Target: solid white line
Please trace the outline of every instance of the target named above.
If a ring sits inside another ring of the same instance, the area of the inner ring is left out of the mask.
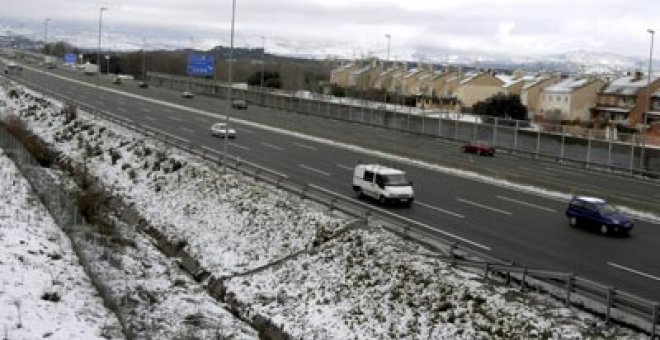
[[[331,176],[330,173],[311,167],[307,166],[303,164],[298,164],[298,166],[304,169],[321,174],[322,175],[329,177]]]
[[[337,167],[350,171],[353,171],[354,169],[355,168],[351,167],[341,164],[336,164]]]
[[[260,144],[263,146],[274,149],[279,151],[283,151],[284,150],[283,148],[269,143],[261,142]]]
[[[420,222],[411,219],[374,206],[369,205],[354,198],[349,197],[348,200],[359,204],[363,206],[366,206],[370,209],[375,210],[387,215],[393,216],[413,224],[421,226],[425,228],[463,242],[488,251],[491,251],[491,248],[487,246],[481,244],[462,237],[446,231],[436,228],[430,226]],[[336,196],[344,197],[347,195],[342,195],[328,189],[312,184],[308,185],[317,189],[323,191],[330,193]]]
[[[145,119],[152,121],[156,121],[158,120],[154,117],[150,116],[145,116]]]
[[[177,117],[172,116],[168,116],[169,119],[177,121],[182,121],[182,119]]]
[[[211,153],[218,154],[222,154],[222,152],[214,149],[211,147],[204,145],[202,145],[201,148]]]
[[[526,206],[535,208],[553,213],[557,213],[555,209],[548,208],[538,205],[518,200],[504,196],[495,196],[499,199],[515,203]]]
[[[463,219],[465,216],[461,214],[456,213],[428,204],[418,201],[416,201],[415,204],[418,205],[443,213],[451,215],[455,217]]]
[[[311,150],[317,150],[317,148],[312,146],[307,145],[298,143],[297,142],[293,142],[292,144],[299,147]]]
[[[191,129],[183,127],[180,128],[180,129],[189,133],[194,133],[195,131]]]
[[[465,199],[458,197],[455,199],[457,200],[464,203],[478,207],[489,210],[506,215],[512,215],[512,213],[507,211],[495,208],[482,204]]]
[[[250,150],[250,148],[246,146],[241,145],[236,143],[231,142],[228,144],[234,147],[248,151]]]
[[[653,280],[660,281],[660,277],[659,277],[649,274],[633,269],[614,263],[611,262],[607,262],[607,264],[616,268],[633,273]]]

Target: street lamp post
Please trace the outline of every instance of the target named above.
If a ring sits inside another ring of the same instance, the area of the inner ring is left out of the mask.
[[[652,63],[653,55],[654,37],[655,31],[652,29],[648,29],[647,32],[651,35],[650,42],[650,54],[648,66],[647,83],[647,87],[646,110],[644,111],[642,123],[642,128],[643,136],[642,134],[643,143],[641,151],[640,164],[640,169],[643,170],[644,168],[644,163],[646,144],[647,125],[648,113],[651,109],[651,100],[652,96],[651,92],[651,85]]]
[[[101,42],[102,22],[102,15],[104,11],[109,10],[105,7],[101,7],[99,10],[99,19],[98,40],[97,58],[97,62],[98,72],[97,70],[98,79],[100,82],[101,68],[101,62],[100,58],[101,48]]]
[[[227,167],[227,154],[229,123],[229,116],[232,112],[233,75],[232,76],[233,64],[234,36],[235,24],[235,14],[236,0],[232,0],[232,12],[231,27],[230,50],[230,54],[228,74],[229,91],[228,96],[228,101],[229,105],[228,112],[225,116],[225,132],[223,142],[223,166],[222,170],[226,175]]]
[[[106,75],[109,75],[109,69],[110,71],[109,67],[110,57],[109,55],[105,55],[106,65]]]
[[[389,34],[385,34],[385,36],[387,39],[387,51],[386,62],[389,63],[390,59],[390,48],[391,38],[391,34],[387,33]],[[384,102],[385,108],[387,105],[387,89],[385,89],[384,92]],[[385,68],[383,71],[384,71],[387,69]]]
[[[44,21],[44,51],[47,55],[48,53],[48,24],[51,20],[50,18],[46,18]]]

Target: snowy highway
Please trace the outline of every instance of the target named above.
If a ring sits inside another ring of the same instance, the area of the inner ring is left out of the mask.
[[[482,158],[461,154],[456,143],[254,106],[245,111],[233,112],[232,117],[241,120],[234,124],[238,138],[229,142],[229,152],[242,158],[274,170],[302,183],[309,183],[348,196],[354,196],[351,187],[351,172],[354,165],[363,162],[379,162],[406,170],[415,187],[416,201],[411,208],[386,208],[392,212],[455,235],[457,240],[501,258],[529,267],[578,273],[588,278],[655,300],[660,300],[660,268],[657,257],[657,246],[660,242],[660,224],[651,220],[636,220],[632,236],[627,238],[604,237],[590,231],[569,228],[564,213],[567,202],[560,196],[524,192],[518,187],[507,185],[505,181],[545,188],[566,194],[584,194],[616,198],[616,203],[658,215],[660,183],[574,169],[502,154],[492,158]],[[92,85],[96,79],[60,70],[57,77],[43,70],[28,68],[17,78],[36,88],[41,87],[187,141],[201,148],[222,151],[223,140],[210,135],[210,126],[220,120],[219,113],[227,113],[227,101],[199,96],[193,100],[181,99],[179,93],[159,88],[141,89],[129,82],[118,86],[103,82],[101,89]],[[118,92],[131,92],[130,96]]]

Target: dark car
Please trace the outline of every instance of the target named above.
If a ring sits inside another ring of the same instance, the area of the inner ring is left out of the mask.
[[[193,93],[189,91],[186,91],[182,92],[181,96],[184,98],[189,99],[193,99],[195,97],[194,93]]]
[[[113,85],[114,84],[120,85],[122,82],[121,78],[117,77],[114,77],[112,81]]]
[[[566,215],[569,219],[569,224],[574,227],[579,226],[596,230],[603,234],[613,233],[618,234],[628,234],[633,227],[633,221],[627,216],[603,200],[598,198],[581,196],[573,197],[570,202],[566,211]]]
[[[461,147],[462,151],[466,153],[473,153],[481,155],[494,156],[495,152],[495,148],[487,142],[483,141],[470,141]]]
[[[148,83],[143,81],[141,81],[138,83],[138,87],[141,88],[148,88]]]
[[[231,101],[231,104],[232,108],[237,108],[235,109],[243,110],[247,109],[247,103],[245,100],[239,99],[235,99]]]

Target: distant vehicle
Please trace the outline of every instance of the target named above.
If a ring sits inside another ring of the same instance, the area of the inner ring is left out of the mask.
[[[235,129],[229,128],[227,128],[227,124],[225,123],[216,123],[212,125],[211,130],[211,134],[214,136],[225,137],[230,138],[234,138],[236,137],[236,133]]]
[[[121,78],[120,78],[116,76],[116,77],[113,78],[112,83],[115,84],[120,85],[122,82]]]
[[[481,155],[490,156],[494,156],[495,152],[495,148],[489,143],[484,141],[471,141],[461,146],[462,151],[466,153],[473,153]]]
[[[245,100],[239,99],[233,99],[231,103],[232,108],[243,110],[247,109],[247,103]]]
[[[148,83],[143,81],[139,81],[141,82],[138,82],[138,87],[141,88],[148,88]]]
[[[366,196],[377,200],[382,205],[393,203],[403,204],[410,207],[414,200],[414,193],[411,181],[408,180],[404,171],[376,164],[360,164],[355,167],[353,178],[353,189],[359,198]]]
[[[56,66],[56,58],[53,56],[45,56],[44,59],[44,66],[48,69],[54,69]]]
[[[572,197],[565,213],[569,220],[569,224],[573,227],[580,226],[597,230],[602,234],[614,233],[617,234],[628,234],[632,229],[634,225],[632,220],[614,207],[606,203],[606,201],[598,198],[582,196]]]
[[[183,98],[190,99],[194,98],[195,94],[189,91],[183,91],[185,92],[181,92],[183,93],[181,94]]]
[[[86,75],[93,75],[97,74],[99,70],[98,65],[89,63],[85,63],[83,66],[83,73]]]

